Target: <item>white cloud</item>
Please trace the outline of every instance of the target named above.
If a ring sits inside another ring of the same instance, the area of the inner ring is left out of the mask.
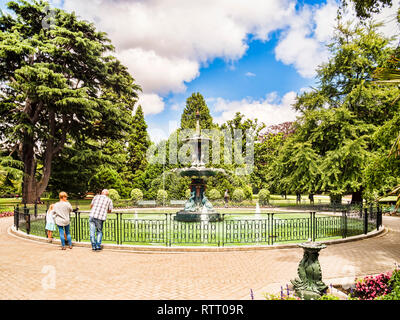
[[[245,75],[245,76],[250,77],[254,77],[257,75],[251,72],[247,72]]]
[[[396,18],[400,5],[400,1],[396,0],[394,0],[393,3],[392,7],[387,7],[383,9],[380,13],[373,15],[373,18],[375,21],[384,23],[384,24],[380,29],[381,32],[387,37],[393,37],[393,36],[397,38],[397,42],[400,32],[400,28]]]
[[[276,58],[286,64],[293,65],[302,77],[309,78],[316,76],[315,68],[322,63],[328,61],[330,54],[326,46],[332,38],[335,29],[338,6],[338,2],[334,0],[328,0],[326,4],[314,6],[306,5],[295,15],[293,15],[288,23],[289,26],[283,34],[275,50]],[[393,1],[393,7],[382,9],[381,13],[373,15],[374,20],[385,23],[379,30],[387,37],[398,36],[399,32],[399,27],[395,18],[400,4],[400,1]],[[356,19],[354,10],[350,7],[342,16],[343,21],[348,21]]]
[[[328,41],[332,38],[335,25],[338,7],[336,2],[332,1],[328,1],[326,5],[315,11],[314,19],[315,21],[315,37],[318,41],[323,43]]]
[[[329,57],[329,53],[326,47],[326,42],[331,38],[333,34],[337,9],[337,3],[331,0],[324,5],[319,7],[305,6],[289,23],[289,28],[283,34],[275,50],[276,58],[286,64],[292,64],[296,69],[300,75],[306,78],[310,78],[315,76],[316,67],[323,62],[327,61]]]
[[[83,18],[95,23],[98,29],[107,32],[116,48],[117,55],[125,65],[127,65],[133,76],[147,94],[164,94],[170,92],[182,92],[186,89],[185,82],[189,82],[199,76],[200,67],[218,57],[223,59],[230,63],[239,59],[243,56],[248,48],[247,42],[249,33],[253,35],[256,39],[267,40],[269,33],[285,26],[295,12],[294,0],[255,0],[249,1],[215,0],[189,1],[185,0],[95,0],[91,1],[71,0],[64,0],[64,8],[69,11],[74,11]]]
[[[244,114],[246,118],[254,119],[258,119],[259,122],[263,122],[268,126],[296,120],[297,113],[291,107],[295,100],[297,95],[294,91],[286,93],[280,100],[275,92],[267,95],[265,99],[258,100],[254,100],[250,98],[246,98],[239,101],[228,101],[218,97],[214,106],[214,110],[220,115],[215,117],[215,121],[220,124],[232,119],[237,112]]]
[[[163,111],[165,107],[165,105],[162,99],[159,95],[153,93],[149,94],[144,93],[139,95],[138,105],[141,105],[144,113],[146,115],[157,114]]]
[[[177,92],[183,92],[186,88],[183,82],[189,82],[196,78],[199,74],[199,65],[196,61],[192,61],[184,58],[169,58],[158,55],[155,51],[152,50],[146,51],[140,48],[131,49],[125,50],[117,54],[122,63],[127,66],[132,73],[136,80],[142,87],[144,92],[167,93],[170,91]]]
[[[185,84],[192,81],[199,76],[200,67],[208,64],[216,58],[222,58],[234,69],[234,62],[241,58],[247,52],[249,36],[267,42],[271,32],[282,30],[281,38],[275,50],[276,59],[288,65],[293,65],[302,77],[313,77],[317,66],[328,59],[329,53],[325,45],[332,35],[338,1],[328,0],[326,4],[312,5],[303,5],[301,9],[296,11],[295,0],[169,0],[94,0],[90,1],[72,0],[64,0],[63,5],[67,11],[74,11],[83,18],[95,23],[98,30],[107,32],[115,47],[119,58],[127,66],[145,94],[151,94],[155,100],[161,100],[160,96],[172,92],[183,92],[187,89]],[[394,9],[384,9],[380,16],[382,20],[388,21]],[[385,33],[398,29],[393,18],[392,23],[385,28]],[[149,107],[148,112],[152,113],[163,109],[158,102],[158,108]],[[250,71],[246,76],[253,76]]]

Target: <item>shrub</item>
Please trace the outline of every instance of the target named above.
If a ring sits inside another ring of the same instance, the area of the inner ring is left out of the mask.
[[[263,205],[269,204],[270,197],[270,193],[268,189],[261,189],[258,194],[259,202],[262,206]]]
[[[165,205],[168,199],[168,192],[164,190],[160,189],[161,190],[158,190],[156,199],[157,203],[157,204],[161,205]]]
[[[372,300],[380,296],[385,295],[391,292],[391,288],[389,285],[389,281],[392,275],[389,271],[389,273],[383,273],[376,276],[368,276],[363,278],[356,281],[355,288],[350,295],[353,298],[357,298],[360,300]]]
[[[191,190],[190,189],[186,189],[185,194],[185,199],[189,199],[191,196]]]
[[[137,188],[136,188],[132,190],[130,196],[131,194],[131,199],[134,204],[136,204],[140,201],[143,200],[143,194],[141,190]]]
[[[240,188],[239,188],[235,190],[234,191],[232,196],[232,200],[236,202],[241,202],[245,199],[245,195],[244,191]]]
[[[221,194],[218,190],[214,188],[215,189],[211,189],[209,192],[208,198],[211,200],[216,200],[221,199]]]
[[[110,198],[113,202],[116,201],[120,200],[120,196],[117,190],[113,189],[109,189],[109,196]]]
[[[105,167],[100,167],[94,175],[90,179],[88,183],[89,191],[94,192],[98,192],[104,189],[116,189],[120,193],[123,185],[123,180],[119,174],[116,170]]]
[[[251,186],[247,185],[246,184],[243,188],[244,193],[246,201],[247,200],[252,200],[253,198],[253,192]]]
[[[281,290],[280,294],[273,294],[265,293],[263,294],[266,299],[269,300],[301,300],[300,298],[295,295],[294,291],[289,290],[287,287],[287,289],[283,289],[281,286]]]

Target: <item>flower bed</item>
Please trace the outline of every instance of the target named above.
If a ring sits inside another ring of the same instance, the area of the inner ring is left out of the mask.
[[[12,212],[0,212],[0,218],[13,216],[15,214]]]
[[[352,298],[356,298],[359,300],[372,300],[380,296],[385,295],[390,293],[392,289],[389,285],[389,282],[392,276],[392,271],[387,273],[383,273],[376,276],[368,276],[363,278],[356,281],[354,290],[351,291],[350,296]]]
[[[368,276],[355,280],[354,284],[349,288],[344,289],[342,286],[334,286],[336,293],[332,290],[333,286],[331,285],[327,292],[318,300],[400,300],[400,265],[396,264],[393,271],[384,273],[374,276]],[[285,290],[282,286],[280,294],[264,294],[264,297],[268,300],[299,300],[300,298],[296,296],[292,290],[287,286]],[[251,297],[253,300],[253,293],[251,290]],[[338,291],[342,293],[338,295]]]

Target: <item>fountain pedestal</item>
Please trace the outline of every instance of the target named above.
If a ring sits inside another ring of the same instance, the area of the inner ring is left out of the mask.
[[[318,260],[320,250],[326,248],[326,245],[322,244],[312,243],[305,243],[298,245],[303,248],[304,252],[303,258],[300,262],[298,269],[298,274],[299,278],[291,281],[294,287],[295,292],[297,296],[303,299],[308,300],[316,300],[320,298],[328,288],[326,284],[322,282],[322,274],[320,264]]]

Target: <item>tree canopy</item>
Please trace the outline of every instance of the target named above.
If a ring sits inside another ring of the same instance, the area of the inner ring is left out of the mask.
[[[8,7],[14,15],[2,13],[0,17],[0,88],[1,92],[0,113],[0,139],[11,153],[17,152],[20,160],[24,163],[23,193],[25,201],[32,202],[43,193],[47,186],[51,173],[53,161],[68,143],[75,141],[84,144],[90,139],[119,139],[128,130],[129,120],[140,89],[125,67],[112,55],[114,48],[105,33],[97,31],[94,25],[80,19],[74,14],[56,8],[51,28],[43,28],[42,23],[46,16],[46,8],[48,3],[40,1],[8,2]]]

